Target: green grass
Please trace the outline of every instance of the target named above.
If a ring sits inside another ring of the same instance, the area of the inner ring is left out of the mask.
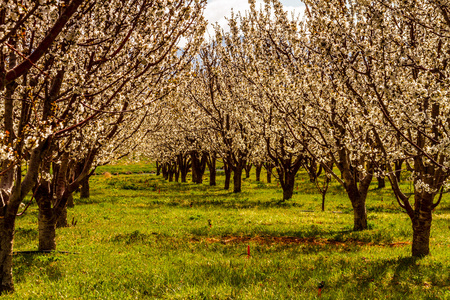
[[[143,165],[103,166],[100,172],[123,173],[110,178],[100,175],[91,177],[91,199],[80,199],[75,195],[76,206],[69,210],[69,222],[74,219],[77,225],[57,230],[57,250],[71,252],[42,255],[14,255],[15,294],[3,296],[4,299],[318,299],[318,282],[325,281],[321,299],[450,299],[450,202],[447,194],[434,214],[431,238],[431,256],[418,260],[410,257],[412,229],[409,218],[398,206],[389,189],[377,190],[374,183],[367,202],[369,230],[352,233],[353,217],[350,203],[340,187],[333,183],[327,196],[326,212],[320,211],[321,199],[303,172],[298,175],[298,185],[292,200],[279,204],[282,193],[276,182],[271,184],[255,182],[254,177],[244,180],[242,193],[238,194],[223,190],[223,177],[218,177],[218,187],[209,187],[207,180],[201,186],[188,183],[169,183],[153,174],[125,174],[131,169],[135,173],[150,173],[151,167]],[[15,243],[15,251],[37,250],[37,208],[33,205],[26,214],[18,220]],[[246,256],[248,245],[252,256]]]

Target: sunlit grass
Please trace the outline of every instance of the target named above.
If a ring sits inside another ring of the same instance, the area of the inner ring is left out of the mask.
[[[223,190],[223,177],[218,177],[218,186],[210,187],[206,179],[204,184],[170,183],[150,173],[146,166],[133,167],[136,174],[124,174],[129,166],[103,167],[102,172],[121,173],[110,177],[101,175],[91,177],[91,199],[75,199],[76,206],[69,210],[69,224],[73,220],[77,225],[57,230],[57,250],[70,252],[41,255],[17,255],[13,258],[16,293],[3,299],[318,299],[318,282],[325,281],[321,299],[450,299],[450,208],[448,194],[434,214],[430,256],[420,260],[410,258],[412,229],[409,218],[398,206],[389,189],[377,190],[374,183],[367,202],[369,230],[352,233],[353,217],[350,203],[342,189],[336,183],[332,183],[326,202],[326,212],[321,212],[321,199],[305,173],[300,173],[293,199],[280,204],[282,193],[275,180],[272,184],[254,182],[254,174],[243,182],[243,193],[237,194]],[[25,216],[18,220],[15,244],[15,251],[37,250],[37,208],[33,205]],[[250,246],[250,258],[246,253]]]

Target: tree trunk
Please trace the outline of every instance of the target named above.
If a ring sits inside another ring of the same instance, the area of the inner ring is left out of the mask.
[[[324,183],[322,187],[321,188],[318,182],[318,178],[316,178],[316,185],[322,197],[322,206],[321,204],[322,211],[325,211],[325,205],[326,195],[329,185],[331,179],[330,178],[327,174],[325,174],[326,178]],[[331,165],[331,167],[330,170],[332,167]]]
[[[39,209],[38,219],[39,237],[39,241],[38,250],[56,250],[56,243],[55,239],[56,235],[56,223],[50,206],[49,210],[43,211]]]
[[[181,182],[183,183],[187,182],[187,174],[189,169],[189,165],[190,163],[188,159],[185,155],[181,154],[178,154],[177,157],[178,168],[181,178]]]
[[[261,181],[260,178],[262,168],[262,164],[259,163],[255,165],[255,169],[256,181],[259,182]]]
[[[288,200],[292,198],[295,184],[295,174],[287,174],[285,175],[284,184],[282,185],[283,193],[283,201]]]
[[[181,181],[182,183],[186,183],[187,181],[187,171],[186,171],[183,169],[181,169],[180,174],[181,172],[180,176],[181,174]]]
[[[177,161],[176,159],[174,162],[174,172],[175,182],[179,183],[180,171],[180,166]]]
[[[192,169],[192,182],[194,183],[201,184],[203,181],[201,169],[202,168],[201,163],[202,165],[201,159],[198,157],[199,155],[197,151],[192,151],[191,155]]]
[[[5,204],[0,210],[0,295],[5,293],[14,291],[12,272],[12,262],[13,246],[15,222],[18,209],[22,200],[32,188],[38,177],[39,167],[41,160],[41,154],[46,150],[49,145],[49,140],[46,140],[31,152],[31,156],[28,162],[27,174],[21,179],[22,172],[20,165],[13,168],[8,172],[16,172],[15,181],[5,182],[5,172],[0,181],[1,187],[0,192]],[[6,193],[5,190],[10,190],[9,187],[13,188],[11,193]]]
[[[72,192],[68,199],[67,203],[67,207],[72,208],[74,207],[73,193],[72,195]]]
[[[89,198],[90,196],[90,191],[89,180],[90,176],[87,176],[81,180],[80,198]]]
[[[325,203],[326,193],[322,193],[322,203],[321,207],[322,211],[325,211]]]
[[[264,166],[266,170],[267,183],[271,183],[272,174],[272,170],[273,166],[271,163],[268,163],[264,164]]]
[[[180,173],[178,169],[174,174],[174,179],[176,183],[177,181],[177,184],[180,180]]]
[[[234,186],[233,192],[235,193],[237,193],[241,192],[242,174],[243,168],[239,165],[234,168],[233,180]]]
[[[68,227],[67,216],[67,206],[66,206],[62,208],[61,212],[57,217],[56,228],[59,228]]]
[[[386,184],[385,183],[385,178],[384,176],[382,177],[377,177],[378,185],[378,189],[380,189],[385,188]]]
[[[7,215],[5,217],[0,219],[0,295],[5,294],[3,293],[13,292],[14,290],[12,271],[13,241],[14,237],[15,215],[12,218]]]
[[[250,172],[252,167],[252,165],[253,164],[250,163],[246,164],[245,169],[245,175],[246,173],[245,177],[247,180],[250,176]]]
[[[161,165],[157,160],[156,162],[156,175],[159,176],[161,172]]]
[[[355,196],[350,198],[352,204],[354,215],[354,226],[353,230],[355,231],[359,231],[364,230],[368,228],[367,223],[367,219],[366,206],[365,202],[366,198],[362,196]]]
[[[56,250],[56,244],[55,240],[56,234],[56,218],[53,212],[51,195],[49,187],[49,183],[42,183],[37,189],[35,198],[39,208],[38,215],[39,241],[38,250]]]
[[[402,159],[403,160],[398,160],[394,162],[395,170],[395,175],[397,179],[397,182],[400,183],[401,181],[401,170],[404,160]]]
[[[169,182],[173,182],[174,174],[173,169],[171,165],[169,165],[168,170],[168,180]]]
[[[294,187],[293,185],[288,185],[287,187],[286,185],[284,189],[283,187],[283,201],[285,201],[291,199],[293,195],[293,191]]]
[[[417,257],[422,257],[430,254],[429,241],[430,243],[430,234],[432,221],[432,217],[433,195],[426,193],[415,193],[415,204],[414,215],[412,221],[413,232],[412,251],[412,256]]]
[[[428,221],[422,219],[422,223],[418,221],[416,225],[413,225],[413,233],[412,252],[412,256],[417,257],[421,257],[429,255],[430,251],[429,246],[430,239],[431,221],[431,213]]]
[[[168,168],[167,163],[163,163],[161,169],[162,175],[165,180],[169,179],[168,178]]]
[[[291,162],[287,163],[283,166],[277,166],[276,170],[278,174],[280,182],[283,192],[283,201],[288,200],[292,198],[295,184],[295,176],[298,170],[298,168],[294,166],[291,166]]]
[[[211,186],[215,186],[216,184],[216,157],[215,153],[211,153],[208,158],[207,163],[209,171],[209,185]]]
[[[224,187],[225,190],[229,190],[230,186],[231,176],[231,167],[227,165],[229,164],[224,163],[225,180]]]
[[[203,176],[206,169],[207,153],[205,152],[200,155],[197,151],[193,151],[191,154],[192,172],[192,182],[199,184],[202,184],[203,180]]]
[[[317,164],[315,159],[310,159],[310,161],[308,167],[308,173],[310,182],[313,183],[317,180]]]

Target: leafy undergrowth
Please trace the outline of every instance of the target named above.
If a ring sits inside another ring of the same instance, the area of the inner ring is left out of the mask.
[[[422,259],[410,258],[412,229],[408,218],[397,205],[389,189],[371,189],[367,203],[369,230],[353,233],[353,216],[350,203],[341,189],[333,183],[327,196],[326,211],[320,211],[321,199],[304,173],[300,173],[293,199],[283,203],[279,201],[282,194],[276,183],[257,183],[253,177],[244,180],[242,193],[236,194],[223,190],[223,177],[218,177],[218,187],[209,187],[207,180],[201,185],[167,182],[154,174],[124,174],[116,175],[107,166],[102,169],[112,174],[93,176],[91,180],[91,199],[80,199],[75,196],[76,206],[69,210],[69,221],[77,225],[57,230],[58,250],[66,252],[46,254],[15,254],[14,259],[14,274],[16,293],[1,298],[8,299],[319,299],[318,284],[324,281],[320,299],[450,299],[450,208],[448,195],[444,196],[442,204],[435,211],[431,236],[431,255]],[[15,251],[37,250],[37,206],[31,206],[28,212],[17,221]],[[134,167],[136,173],[148,167]]]

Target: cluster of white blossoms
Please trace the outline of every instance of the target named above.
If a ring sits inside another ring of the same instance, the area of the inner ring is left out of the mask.
[[[194,57],[202,40],[206,25],[202,15],[206,0],[190,0],[158,1],[142,0],[130,2],[126,0],[100,1],[6,1],[0,10],[2,17],[0,23],[1,61],[6,67],[6,81],[1,83],[0,96],[3,102],[0,112],[6,121],[0,125],[1,131],[13,132],[12,138],[2,138],[2,161],[25,160],[29,152],[48,140],[54,144],[46,157],[50,161],[58,161],[61,153],[70,152],[70,159],[83,161],[95,152],[95,163],[104,163],[130,152],[159,118],[154,114],[161,114],[161,102],[180,82],[178,78],[190,70],[186,66]],[[58,33],[52,42],[46,36],[52,30]],[[181,38],[186,41],[183,50],[177,46]],[[19,153],[16,157],[11,156],[13,152]],[[32,56],[42,52],[39,57]]]

